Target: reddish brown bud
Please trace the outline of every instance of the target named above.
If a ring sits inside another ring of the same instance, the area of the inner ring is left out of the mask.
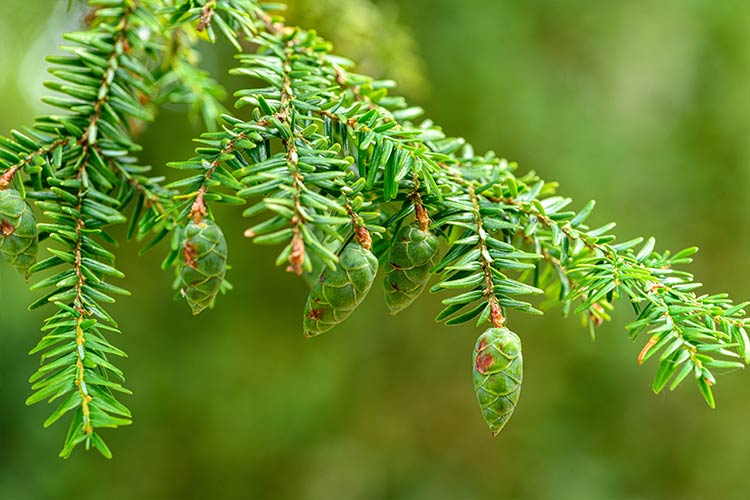
[[[500,306],[496,300],[490,300],[490,320],[493,325],[498,328],[502,327],[505,322],[505,319]]]
[[[297,229],[291,243],[291,252],[288,260],[290,264],[286,269],[287,272],[292,272],[298,275],[298,276],[302,274],[305,254],[305,248],[304,241],[298,228]]]
[[[422,231],[427,232],[429,227],[430,222],[429,215],[427,211],[422,204],[420,195],[416,192],[414,196],[415,206],[415,216],[416,220],[419,224]]]
[[[202,10],[198,25],[196,26],[197,31],[204,31],[209,25],[214,14],[214,10],[216,6],[215,2],[210,2],[205,5]]]
[[[197,224],[199,224],[207,214],[206,206],[204,200],[204,195],[205,189],[201,188],[199,191],[193,204],[189,215],[193,220]]]

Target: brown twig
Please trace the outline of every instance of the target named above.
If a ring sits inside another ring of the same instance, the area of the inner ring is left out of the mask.
[[[285,53],[284,76],[281,91],[279,109],[275,116],[291,130],[291,137],[282,140],[286,154],[286,164],[292,178],[293,197],[293,215],[290,221],[293,231],[293,235],[291,243],[291,251],[288,258],[289,265],[286,269],[287,272],[292,272],[298,275],[302,275],[305,258],[305,244],[301,226],[304,222],[301,198],[304,179],[299,170],[299,156],[296,142],[299,135],[294,124],[291,119],[293,94],[291,73],[292,67],[291,59],[295,52],[296,42],[294,38],[287,42]]]
[[[483,295],[490,308],[490,321],[494,326],[499,328],[503,326],[506,321],[495,293],[492,269],[493,262],[488,250],[486,242],[487,234],[483,227],[482,218],[481,218],[479,202],[473,184],[468,185],[469,194],[474,210],[474,217],[477,228],[477,232],[479,237],[478,248],[480,255],[480,264],[484,277],[484,286]]]

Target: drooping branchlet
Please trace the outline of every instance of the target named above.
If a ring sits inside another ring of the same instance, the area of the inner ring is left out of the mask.
[[[515,408],[521,385],[520,339],[504,327],[506,310],[542,313],[520,296],[545,292],[549,299],[582,316],[592,330],[604,322],[614,299],[628,297],[639,318],[629,326],[632,336],[649,338],[638,360],[660,359],[653,388],[657,392],[694,377],[706,401],[713,407],[714,372],[750,363],[746,304],[734,304],[724,295],[696,294],[692,276],[672,268],[689,262],[695,248],[674,253],[654,251],[654,241],[613,243],[612,225],[588,227],[592,202],[577,213],[566,208],[570,200],[555,195],[555,186],[532,173],[517,177],[514,166],[492,154],[478,155],[463,139],[446,137],[437,125],[419,119],[421,111],[388,92],[392,84],[352,73],[350,64],[330,52],[330,45],[311,31],[288,27],[254,0],[176,2],[152,12],[151,2],[132,0],[94,1],[89,33],[69,34],[69,55],[50,58],[57,81],[47,85],[63,95],[48,101],[66,112],[45,117],[29,130],[11,132],[12,138],[0,138],[0,190],[25,185],[43,217],[38,227],[50,237],[53,255],[31,267],[32,272],[61,268],[34,286],[52,289],[32,306],[56,305],[35,352],[44,352],[29,403],[67,394],[45,426],[71,411],[75,412],[62,455],[66,457],[79,442],[110,455],[96,428],[129,424],[130,413],[111,393],[126,390],[115,381],[121,374],[104,355],[123,355],[102,334],[117,327],[103,306],[122,290],[103,279],[122,275],[114,266],[114,254],[101,245],[113,239],[105,228],[126,219],[122,209],[135,198],[130,235],[153,235],[149,248],[176,229],[165,265],[177,262],[183,294],[196,314],[210,306],[221,288],[226,266],[226,245],[220,230],[209,218],[208,204],[240,205],[255,200],[242,214],[261,219],[244,234],[259,244],[284,245],[276,263],[299,275],[322,266],[305,309],[305,334],[318,335],[345,320],[369,292],[380,257],[387,259],[386,301],[393,312],[407,306],[422,290],[431,269],[441,276],[435,290],[448,292],[438,318],[451,325],[488,322],[494,326],[480,337],[473,358],[475,387],[482,411],[493,432],[499,432]],[[211,90],[213,79],[196,66],[189,52],[162,50],[186,21],[211,40],[221,31],[240,52],[251,46],[259,51],[242,55],[232,74],[249,78],[253,86],[239,91],[237,105],[251,105],[251,120],[223,114],[220,130],[202,135],[194,159],[170,164],[192,174],[164,188],[136,161],[136,138],[159,102],[192,102],[214,128],[222,107]],[[31,234],[32,226],[9,219],[0,221],[0,235],[6,243]],[[391,243],[376,236],[392,234],[414,206],[414,224],[401,229]],[[443,260],[432,267],[437,236],[448,246]],[[335,244],[353,233],[355,238],[336,253]],[[242,44],[242,34],[263,43]],[[173,197],[170,189],[179,187],[185,193]]]

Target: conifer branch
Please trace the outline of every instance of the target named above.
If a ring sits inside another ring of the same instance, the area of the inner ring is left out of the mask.
[[[640,319],[628,326],[634,340],[642,334],[651,336],[638,357],[639,364],[660,352],[660,362],[653,388],[658,394],[674,375],[673,390],[692,370],[708,405],[715,406],[711,388],[715,381],[712,369],[742,368],[748,362],[750,351],[746,330],[748,322],[743,311],[747,304],[734,305],[723,296],[697,296],[693,290],[698,286],[689,274],[676,271],[674,266],[691,262],[690,256],[698,249],[690,248],[671,256],[654,253],[654,240],[650,239],[636,252],[640,239],[620,245],[599,243],[613,238],[599,234],[593,235],[582,228],[586,213],[590,213],[593,204],[563,224],[540,211],[540,205],[527,205],[505,198],[498,201],[567,239],[573,244],[585,248],[587,252],[575,252],[564,257],[568,262],[564,269],[568,277],[575,276],[571,281],[573,289],[567,300],[579,299],[581,303],[575,312],[580,312],[607,303],[620,294],[626,296],[638,313]],[[717,359],[718,354],[726,359]]]
[[[149,247],[174,230],[169,215],[172,195],[160,185],[161,179],[147,176],[149,168],[138,166],[132,155],[140,149],[134,141],[142,129],[142,122],[154,119],[149,104],[159,84],[152,69],[173,56],[164,50],[162,23],[153,11],[154,2],[130,0],[91,0],[94,9],[88,19],[89,31],[64,35],[72,45],[64,48],[70,55],[50,57],[51,73],[59,79],[44,85],[63,95],[42,100],[69,113],[38,118],[33,128],[12,132],[12,138],[0,138],[0,188],[7,190],[13,185],[35,203],[46,220],[36,225],[58,247],[49,249],[51,256],[29,267],[36,259],[36,243],[24,247],[29,255],[9,255],[22,271],[30,275],[54,269],[54,273],[34,283],[32,290],[51,289],[29,307],[54,304],[58,310],[44,322],[45,335],[31,353],[41,353],[42,365],[31,379],[33,392],[27,402],[63,400],[44,425],[50,425],[71,411],[73,416],[61,455],[66,458],[79,443],[97,448],[104,456],[112,456],[98,429],[130,424],[130,411],[115,398],[114,392],[129,393],[122,385],[122,372],[108,360],[108,356],[125,356],[104,337],[104,331],[119,333],[115,322],[102,305],[115,301],[111,295],[125,295],[129,292],[107,282],[109,277],[124,277],[114,266],[114,255],[101,244],[115,241],[104,231],[107,226],[126,221],[121,211],[136,196],[129,235],[143,236],[157,228],[159,232]],[[2,237],[13,239],[19,231],[8,230]],[[15,203],[18,195],[11,194],[4,202]]]
[[[447,307],[439,317],[454,325],[474,318],[500,325],[504,319],[503,306],[538,313],[532,305],[509,297],[514,294],[538,293],[543,262],[552,269],[544,274],[545,288],[553,287],[552,278],[557,277],[558,299],[566,311],[570,302],[578,302],[577,313],[586,314],[592,331],[607,317],[612,301],[620,295],[627,296],[642,315],[655,308],[677,325],[694,323],[699,316],[714,312],[704,320],[713,326],[690,339],[666,327],[651,333],[659,338],[676,338],[664,353],[654,388],[658,391],[665,374],[671,375],[683,360],[681,352],[702,349],[738,358],[736,347],[745,352],[745,312],[724,298],[701,298],[684,289],[694,286],[684,276],[661,268],[684,262],[685,253],[674,261],[652,262],[653,244],[636,254],[630,249],[638,243],[611,244],[610,225],[591,230],[582,224],[591,213],[592,203],[578,213],[561,211],[570,201],[554,196],[554,187],[533,176],[516,177],[511,166],[490,154],[478,157],[463,139],[447,137],[428,121],[416,126],[412,123],[423,111],[408,107],[403,99],[387,96],[389,84],[351,73],[348,62],[329,54],[330,48],[317,35],[284,26],[280,19],[261,12],[254,25],[262,52],[284,54],[291,40],[304,40],[303,45],[317,54],[299,73],[316,78],[316,83],[306,86],[307,95],[291,100],[305,111],[308,122],[324,128],[304,133],[306,143],[318,140],[341,151],[343,160],[353,155],[358,175],[344,182],[364,181],[358,192],[381,211],[380,220],[401,220],[413,208],[408,204],[396,214],[382,204],[420,195],[436,217],[433,225],[453,246],[434,271],[444,273],[443,281],[432,290],[473,285],[480,276],[483,287],[445,300]],[[282,90],[296,85],[275,63],[272,55],[241,56],[253,66],[232,73],[260,78],[281,92],[274,105],[291,101]],[[252,104],[263,115],[275,117],[269,91],[251,89],[237,93],[240,104]],[[689,365],[696,369],[701,387],[714,379],[704,371],[706,363],[716,367],[738,367],[744,363],[696,357],[688,354]],[[666,314],[671,306],[653,295],[658,291],[667,294],[676,306],[691,311],[675,318]],[[268,193],[267,188],[278,186],[280,181],[264,179],[264,183],[241,194]],[[484,296],[488,303],[460,312],[467,305]],[[519,274],[519,282],[502,273],[497,266]],[[298,192],[297,176],[291,175],[291,193]],[[634,337],[643,330],[641,322],[631,327]],[[294,150],[288,137],[283,142],[286,153]],[[291,200],[289,220],[294,217],[296,204]],[[296,242],[298,231],[277,232],[290,235]],[[652,349],[646,349],[639,359],[646,360]],[[290,125],[283,120],[281,138]],[[530,254],[513,245],[530,246]],[[652,343],[655,352],[667,343]],[[713,401],[708,390],[702,389],[707,401]],[[731,314],[715,312],[720,306]],[[645,329],[654,323],[650,316]],[[483,227],[487,216],[490,229]],[[277,222],[268,226],[279,230]],[[477,242],[476,250],[468,242]]]
[[[87,234],[102,234],[100,227],[125,220],[116,210],[100,202],[109,203],[105,191],[112,186],[101,169],[108,168],[100,155],[99,145],[110,139],[117,139],[117,129],[102,119],[105,107],[127,105],[126,96],[114,95],[115,85],[121,85],[117,70],[128,64],[126,59],[131,49],[128,36],[138,3],[121,3],[111,34],[94,28],[90,35],[76,36],[79,42],[96,40],[93,46],[74,50],[75,54],[98,69],[91,73],[100,75],[99,85],[90,91],[77,83],[74,91],[65,85],[52,87],[77,99],[94,98],[87,107],[88,113],[77,116],[85,125],[76,141],[76,155],[67,181],[61,174],[66,168],[57,171],[58,185],[50,179],[62,208],[66,205],[70,208],[59,214],[57,224],[39,224],[50,231],[51,237],[65,248],[63,252],[50,250],[55,256],[38,264],[32,272],[70,263],[73,272],[64,271],[37,284],[36,288],[54,285],[58,288],[33,305],[41,306],[46,302],[56,303],[61,310],[46,322],[45,328],[53,329],[33,351],[43,352],[43,365],[34,377],[36,393],[29,398],[28,404],[44,399],[53,399],[68,394],[47,425],[73,409],[74,414],[61,456],[68,457],[75,446],[83,442],[87,449],[92,445],[108,458],[112,454],[95,429],[99,427],[115,427],[130,423],[130,412],[115,399],[112,391],[129,392],[118,382],[110,380],[110,375],[121,379],[122,373],[107,361],[106,353],[121,355],[101,335],[98,329],[116,329],[114,321],[97,303],[114,301],[107,293],[124,294],[128,292],[103,281],[104,275],[122,277],[122,273],[100,260],[104,253]],[[72,374],[60,363],[67,359],[69,349],[75,362]],[[72,325],[73,342],[60,344]],[[53,209],[48,202],[44,202],[48,217]],[[65,189],[75,187],[75,195]],[[110,108],[106,111],[116,116],[114,109]],[[71,393],[71,385],[77,389]],[[95,84],[93,76],[89,83]]]
[[[42,356],[27,403],[62,399],[45,426],[72,412],[72,419],[61,455],[67,457],[80,442],[111,457],[99,429],[130,424],[130,412],[113,394],[125,392],[123,374],[107,357],[126,355],[105,338],[104,332],[120,332],[103,305],[128,292],[107,281],[122,276],[105,244],[115,242],[105,229],[127,220],[122,211],[133,205],[127,237],[151,238],[144,251],[171,234],[171,246],[162,267],[176,266],[181,293],[196,315],[213,305],[219,291],[226,290],[227,244],[211,210],[211,203],[245,206],[242,215],[254,220],[244,234],[256,243],[280,245],[277,264],[307,279],[312,288],[303,316],[305,337],[317,336],[343,322],[368,295],[381,260],[387,264],[384,286],[389,309],[395,314],[409,305],[425,290],[431,273],[439,277],[431,291],[448,293],[437,319],[450,325],[490,323],[475,347],[474,381],[483,415],[496,434],[511,415],[520,394],[522,365],[520,337],[504,327],[510,309],[540,315],[540,309],[517,297],[545,293],[549,301],[583,316],[593,335],[619,297],[631,302],[638,318],[627,327],[632,338],[648,337],[636,360],[660,359],[652,389],[675,388],[692,373],[707,404],[714,406],[713,388],[718,371],[744,367],[750,360],[746,303],[735,304],[725,295],[699,295],[692,275],[675,267],[689,263],[696,249],[658,253],[653,239],[615,243],[614,223],[595,228],[585,225],[595,206],[592,201],[577,212],[566,209],[572,200],[555,195],[556,186],[489,153],[479,156],[463,138],[449,137],[402,98],[388,94],[394,83],[353,73],[354,64],[333,54],[331,45],[313,32],[287,26],[268,6],[253,0],[183,0],[166,5],[152,0],[92,0],[88,31],[65,34],[68,55],[49,57],[56,80],[45,85],[60,95],[43,99],[67,113],[38,118],[33,128],[11,131],[11,138],[0,138],[0,254],[24,274],[52,273],[37,280],[32,289],[50,289],[30,307],[56,306],[42,328],[46,334],[32,351]],[[209,131],[199,137],[195,157],[168,165],[189,175],[166,186],[135,159],[138,135],[162,104],[188,104],[203,117]],[[197,39],[216,41],[218,32],[238,51],[238,67],[230,71],[255,85],[235,93],[237,107],[251,106],[249,120],[226,113],[221,102],[224,91],[211,75],[198,67]],[[52,244],[51,256],[35,263],[40,230]],[[32,200],[44,219],[37,224],[26,200]],[[439,239],[448,247],[441,257]]]

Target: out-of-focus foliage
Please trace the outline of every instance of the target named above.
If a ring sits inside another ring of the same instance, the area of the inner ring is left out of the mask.
[[[7,267],[0,269],[0,479],[0,497],[91,497],[102,492],[114,497],[272,496],[278,498],[486,497],[557,498],[644,497],[743,498],[750,445],[746,377],[725,376],[721,409],[712,413],[691,390],[667,398],[655,398],[645,390],[653,374],[634,366],[631,346],[615,323],[591,346],[575,325],[562,325],[557,317],[514,321],[513,328],[524,337],[526,372],[523,404],[513,417],[525,425],[508,428],[499,440],[490,440],[479,424],[467,386],[466,360],[454,354],[471,350],[475,335],[424,325],[437,311],[437,302],[425,302],[387,321],[383,304],[374,299],[350,319],[349,332],[310,344],[299,340],[299,305],[306,293],[303,285],[272,269],[272,253],[250,248],[233,272],[249,277],[208,317],[192,321],[180,305],[168,302],[169,286],[156,277],[157,257],[120,259],[138,299],[126,299],[114,308],[128,334],[120,342],[132,357],[125,361],[139,426],[111,438],[120,454],[107,464],[93,456],[77,456],[64,465],[52,459],[59,443],[39,427],[45,409],[23,409],[24,379],[32,370],[33,359],[20,362],[16,354],[34,345],[32,333],[39,318],[18,314],[28,301],[23,280]],[[428,109],[448,128],[564,183],[567,194],[580,197],[596,193],[603,219],[618,218],[621,234],[658,233],[664,246],[681,247],[698,242],[703,251],[695,269],[710,289],[725,289],[735,295],[747,295],[749,130],[750,126],[748,8],[743,2],[574,2],[537,4],[471,0],[461,3],[412,1],[399,6],[418,38],[436,92]],[[5,27],[1,30],[8,67],[18,67],[25,48],[43,28],[30,22],[48,15],[48,2],[25,1],[23,9],[10,10],[0,23],[31,27],[26,33]],[[189,155],[191,135],[180,120],[159,124],[148,136],[146,161],[160,167],[167,159]],[[35,86],[26,71],[2,74],[2,130],[30,120],[35,110],[19,97],[18,89]],[[49,44],[26,56],[37,65]],[[179,381],[173,377],[174,366],[185,367]],[[643,216],[656,211],[665,215],[657,220]],[[88,489],[95,475],[98,490]]]
[[[313,28],[335,45],[337,52],[357,62],[359,72],[379,78],[386,77],[397,81],[401,92],[414,97],[424,96],[432,86],[424,77],[424,66],[419,49],[409,29],[399,18],[399,6],[391,0],[376,4],[371,0],[292,0],[287,2],[288,10],[286,16],[292,19],[294,23],[307,28]]]

